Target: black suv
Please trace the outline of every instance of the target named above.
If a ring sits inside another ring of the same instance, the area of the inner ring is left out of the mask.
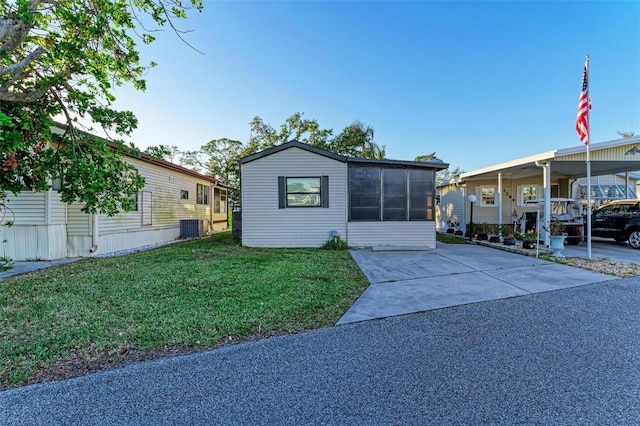
[[[632,248],[640,249],[640,200],[618,200],[602,205],[592,212],[592,236],[612,238],[619,242],[627,241]]]

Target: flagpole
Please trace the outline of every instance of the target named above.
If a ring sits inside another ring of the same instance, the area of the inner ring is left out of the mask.
[[[587,130],[586,159],[587,185],[587,255],[588,259],[592,259],[592,241],[591,237],[592,233],[592,227],[591,188],[591,175],[590,152],[591,139],[590,138],[590,130],[591,128],[589,120],[590,110],[590,101],[589,94],[587,94],[587,123],[589,123]],[[586,66],[587,80],[590,84],[589,77],[589,55],[586,55]]]

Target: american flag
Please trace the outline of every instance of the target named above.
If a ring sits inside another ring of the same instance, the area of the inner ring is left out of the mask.
[[[588,58],[586,59],[582,79],[581,90],[579,100],[578,111],[576,125],[576,129],[579,135],[580,139],[585,145],[589,145],[589,109],[591,109],[591,104],[588,92]]]

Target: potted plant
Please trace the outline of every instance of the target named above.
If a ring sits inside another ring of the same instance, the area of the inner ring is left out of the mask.
[[[488,226],[489,238],[489,242],[492,243],[496,243],[500,242],[501,229],[502,225],[491,224],[489,225]]]
[[[555,257],[559,258],[564,257],[561,250],[564,250],[564,243],[566,236],[564,232],[565,226],[563,222],[555,220],[550,223],[550,225],[543,228],[549,233],[550,241],[550,248],[553,252],[551,257]]]
[[[509,234],[503,238],[503,244],[506,245],[515,245],[516,238],[515,238],[513,234]]]
[[[487,229],[488,225],[485,223],[481,224],[474,224],[474,228],[477,225],[476,231],[478,240],[484,240],[484,241],[488,240],[488,234]]]
[[[532,249],[536,248],[536,246],[538,238],[538,232],[534,230],[530,230],[526,232],[525,232],[522,237],[523,243],[522,247],[526,249]]]

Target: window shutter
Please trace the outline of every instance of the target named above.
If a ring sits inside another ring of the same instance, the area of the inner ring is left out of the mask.
[[[279,176],[278,179],[278,191],[279,209],[283,209],[286,208],[286,188],[285,177],[283,176]]]
[[[324,208],[329,208],[329,176],[326,176],[326,175],[321,177],[321,207]]]

